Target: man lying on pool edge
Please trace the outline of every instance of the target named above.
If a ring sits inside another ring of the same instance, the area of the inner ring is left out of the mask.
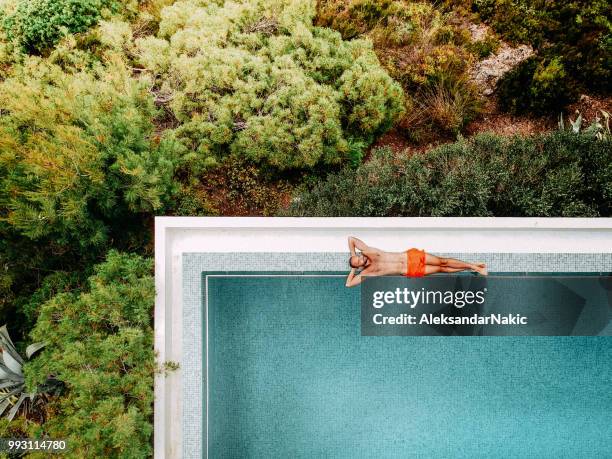
[[[386,252],[369,246],[357,238],[350,236],[348,240],[350,252],[349,264],[351,268],[346,281],[346,287],[358,286],[362,281],[363,276],[386,276],[402,275],[408,277],[421,277],[432,274],[441,273],[452,273],[470,270],[486,276],[488,274],[485,263],[468,263],[452,258],[442,258],[427,253],[423,250],[412,248],[404,252]]]

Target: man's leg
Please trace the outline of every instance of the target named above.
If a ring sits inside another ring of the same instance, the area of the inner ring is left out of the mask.
[[[453,273],[463,271],[469,268],[451,268],[442,266],[430,265],[426,265],[425,268],[425,275],[427,275],[439,273]]]
[[[487,272],[485,268],[485,264],[481,263],[473,264],[465,262],[452,258],[447,258],[439,257],[426,253],[426,257],[425,261],[426,265],[438,266],[447,269],[438,272],[454,272],[466,270],[471,270],[477,272],[481,274],[486,275]],[[451,269],[455,271],[449,271],[448,269]]]

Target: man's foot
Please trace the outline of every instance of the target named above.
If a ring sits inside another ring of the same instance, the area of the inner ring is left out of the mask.
[[[475,271],[481,275],[486,276],[488,275],[488,272],[486,268],[486,264],[484,263],[477,263],[476,262],[474,271]]]

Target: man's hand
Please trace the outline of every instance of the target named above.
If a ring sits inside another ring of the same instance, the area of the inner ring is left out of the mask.
[[[356,286],[360,284],[362,280],[362,276],[360,275],[356,275],[356,269],[352,268],[347,278],[345,285],[347,287],[352,287]]]

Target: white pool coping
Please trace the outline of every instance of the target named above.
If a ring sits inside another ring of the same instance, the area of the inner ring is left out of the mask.
[[[155,281],[156,289],[155,318],[155,347],[159,362],[173,361],[179,363],[179,369],[166,375],[157,375],[155,381],[154,424],[154,458],[202,457],[202,453],[185,447],[183,435],[183,364],[189,363],[183,354],[184,313],[183,308],[183,254],[225,254],[229,256],[234,253],[293,253],[298,254],[347,252],[347,235],[354,235],[383,250],[398,251],[413,247],[423,248],[433,253],[513,253],[612,254],[612,218],[370,218],[290,218],[228,217],[155,217]],[[239,269],[239,264],[235,262],[234,270],[256,270],[252,268]],[[188,323],[192,331],[202,324]],[[189,438],[189,445],[203,446]]]

